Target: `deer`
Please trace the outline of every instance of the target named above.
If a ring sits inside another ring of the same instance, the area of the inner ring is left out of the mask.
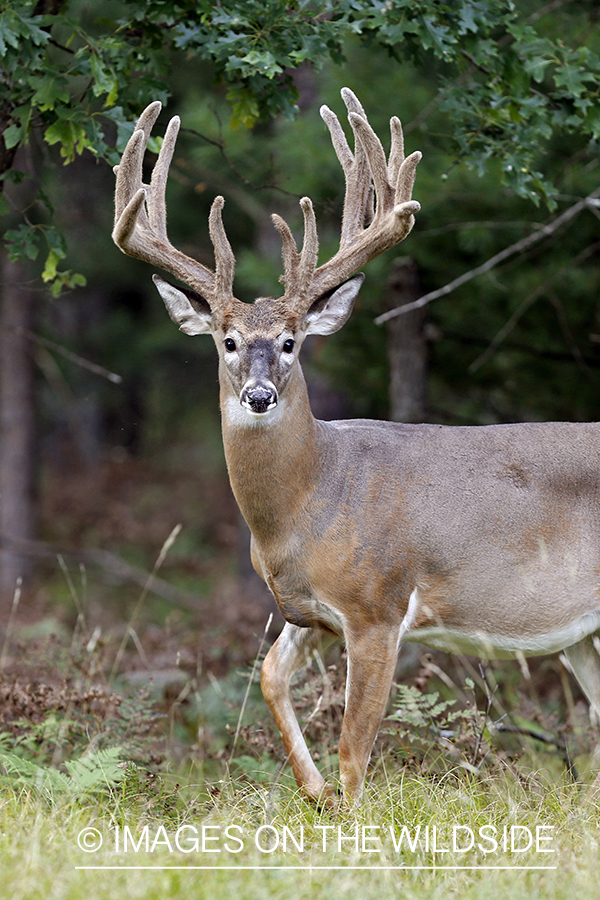
[[[208,225],[216,262],[212,270],[174,248],[167,237],[165,189],[180,122],[171,118],[149,184],[143,182],[143,158],[162,104],[151,103],[140,117],[116,171],[114,242],[124,253],[162,269],[182,284],[177,286],[156,274],[152,277],[171,318],[186,335],[212,334],[217,349],[223,445],[231,488],[251,534],[252,565],[270,589],[285,622],[262,664],[261,689],[279,730],[298,788],[311,800],[336,803],[337,790],[323,778],[312,759],[291,702],[289,682],[294,672],[333,642],[342,639],[348,652],[345,705],[339,745],[339,777],[344,800],[359,803],[374,742],[385,711],[401,647],[406,640],[483,658],[545,655],[562,651],[597,717],[600,713],[600,424],[558,422],[460,426],[364,420],[320,421],[313,416],[298,354],[306,336],[336,333],[348,319],[365,276],[358,270],[408,236],[421,205],[411,198],[420,152],[406,156],[400,119],[390,119],[391,146],[388,157],[353,91],[341,91],[354,141],[353,151],[335,113],[325,106],[320,109],[346,180],[339,250],[319,265],[316,217],[310,198],[300,199],[305,231],[300,251],[287,221],[275,214],[271,217],[282,241],[283,295],[241,302],[233,294],[235,258],[223,225],[223,197],[213,199]]]

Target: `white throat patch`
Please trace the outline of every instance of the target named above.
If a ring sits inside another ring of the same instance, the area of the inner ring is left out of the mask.
[[[226,399],[223,408],[223,414],[229,425],[236,427],[271,427],[279,422],[285,410],[286,405],[286,401],[280,397],[277,405],[263,413],[257,413],[242,405],[237,397],[231,396]]]

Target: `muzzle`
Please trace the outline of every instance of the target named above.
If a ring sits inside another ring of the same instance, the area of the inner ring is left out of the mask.
[[[242,391],[240,398],[241,405],[245,407],[254,413],[260,414],[265,413],[276,406],[278,401],[277,393],[274,387],[269,387],[262,385],[258,385],[253,387],[245,387]]]

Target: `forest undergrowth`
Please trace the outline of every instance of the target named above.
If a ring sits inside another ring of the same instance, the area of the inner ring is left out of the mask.
[[[205,897],[225,888],[242,897],[324,895],[335,888],[377,897],[397,896],[399,885],[408,897],[487,897],[501,889],[507,897],[593,897],[596,886],[600,805],[591,762],[596,735],[560,659],[533,664],[485,664],[422,651],[418,667],[395,684],[373,757],[362,804],[311,805],[299,793],[290,775],[279,736],[258,689],[260,664],[269,640],[258,635],[256,660],[221,677],[195,670],[183,653],[178,678],[173,667],[151,677],[132,664],[143,658],[145,635],[142,628],[102,633],[80,615],[71,634],[50,635],[28,643],[7,628],[0,658],[0,878],[4,897],[84,897],[92,886],[111,896],[173,897],[188,888]],[[317,765],[334,785],[337,777],[337,750],[344,703],[345,661],[343,650],[325,659],[318,658],[293,684],[294,703]]]

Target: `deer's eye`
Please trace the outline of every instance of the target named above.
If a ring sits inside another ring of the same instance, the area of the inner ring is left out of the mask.
[[[292,353],[295,343],[293,339],[287,339],[283,344],[282,350],[286,353]]]
[[[224,342],[225,350],[230,353],[235,351],[236,349],[236,344],[234,340],[230,338],[226,338]]]

